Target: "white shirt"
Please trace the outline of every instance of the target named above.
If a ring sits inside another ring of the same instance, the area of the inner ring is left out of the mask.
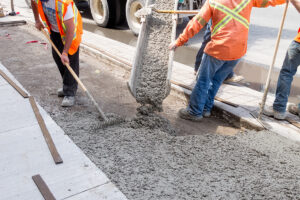
[[[42,2],[42,4],[43,10],[48,21],[51,25],[51,30],[55,32],[59,32],[58,26],[57,23],[55,7],[55,0],[49,0],[46,2]],[[67,7],[67,11],[64,18],[64,21],[68,20],[74,17],[74,14],[72,9],[72,5],[71,4]]]

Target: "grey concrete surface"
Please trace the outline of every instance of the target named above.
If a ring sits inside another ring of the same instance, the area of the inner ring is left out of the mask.
[[[40,174],[46,183],[56,199],[86,199],[97,200],[102,198],[114,200],[127,199],[106,176],[103,172],[98,169],[83,153],[43,109],[39,105],[39,109],[42,116],[59,153],[63,160],[63,164],[55,165],[40,128],[38,124],[28,98],[24,98],[10,85],[1,78],[0,93],[0,152],[1,150],[0,159],[0,200],[29,199],[44,199],[36,186],[32,180],[33,175]],[[4,71],[17,84],[23,88],[20,84],[8,71],[0,62],[0,70]]]
[[[215,117],[204,119],[203,123],[194,123],[176,117],[176,111],[185,105],[185,101],[181,101],[175,96],[170,95],[164,103],[164,116],[167,116],[175,130],[171,130],[167,120],[149,125],[147,118],[136,120],[132,118],[136,112],[137,105],[127,89],[126,83],[128,76],[123,68],[113,65],[108,65],[99,60],[81,53],[81,78],[96,98],[103,106],[104,110],[130,116],[131,120],[105,129],[94,129],[92,125],[99,123],[98,113],[80,90],[78,94],[78,103],[72,108],[63,108],[59,105],[61,101],[54,93],[61,83],[58,71],[50,55],[50,49],[44,50],[41,46],[33,44],[24,48],[20,41],[38,37],[36,33],[23,27],[10,29],[14,34],[14,42],[2,41],[7,47],[16,47],[20,52],[7,52],[1,48],[0,56],[9,68],[45,109],[72,139],[108,176],[121,190],[131,200],[149,199],[153,200],[246,199],[299,199],[299,151],[299,144],[269,132],[259,132],[239,131],[230,135],[231,125],[220,123],[220,119]],[[31,57],[32,53],[40,52],[39,57]],[[217,134],[219,128],[223,129],[221,136]],[[17,36],[22,33],[23,39]],[[13,56],[15,60],[11,60],[9,56]],[[24,63],[18,66],[14,63]],[[32,62],[23,62],[28,60]]]

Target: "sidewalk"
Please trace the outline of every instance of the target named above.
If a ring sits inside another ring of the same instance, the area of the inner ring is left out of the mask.
[[[253,116],[250,112],[258,111],[260,102],[262,97],[262,93],[243,86],[222,85],[218,94],[217,93],[217,98],[222,101],[215,101],[215,108],[219,111],[222,116],[238,126],[258,130],[263,130],[264,128]],[[134,58],[135,48],[130,46],[90,32],[84,31],[81,48],[85,52],[105,60],[109,63],[120,65],[130,70]],[[180,63],[174,62],[172,74],[172,85],[173,91],[178,92],[184,99],[186,95],[190,95],[192,89],[195,83],[195,79],[192,68]],[[300,141],[300,129],[286,121],[278,121],[264,116],[262,120],[268,124],[268,129],[292,140]],[[32,23],[33,19],[28,9],[23,9],[24,16],[27,21]],[[289,114],[289,119],[299,122],[299,117]],[[275,97],[269,96],[267,100],[267,104],[271,105]]]
[[[60,164],[55,164],[49,150],[28,98],[24,98],[0,75],[0,153],[0,160],[1,164],[0,169],[0,192],[1,190],[0,200],[11,199],[24,199],[33,200],[44,199],[42,195],[33,181],[32,176],[39,174],[45,182],[56,199],[81,199],[96,200],[100,199],[115,200],[123,200],[127,199],[118,189],[106,176],[102,171],[95,166],[73,142],[42,108],[38,106],[40,112],[43,118],[59,154],[64,162]],[[28,94],[28,93],[0,62],[0,69],[21,88]]]

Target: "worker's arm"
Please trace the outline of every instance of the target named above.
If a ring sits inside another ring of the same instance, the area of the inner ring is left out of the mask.
[[[36,2],[33,0],[31,0],[31,5],[35,20],[35,26],[38,30],[42,30],[40,29],[44,28],[44,26],[40,19],[38,11],[38,7]]]
[[[178,38],[178,39],[169,45],[169,49],[171,50],[175,49],[180,46],[181,46],[185,43],[202,29],[207,23],[211,17],[211,9],[209,3],[209,1],[206,1],[204,5],[201,9],[199,13],[190,21],[183,32]]]
[[[299,13],[300,13],[300,1],[298,0],[290,0],[291,4],[292,3]]]
[[[73,18],[64,21],[64,23],[66,27],[66,38],[64,47],[61,58],[62,63],[69,63],[68,53],[72,43],[74,34],[75,27]]]
[[[256,7],[263,7],[274,6],[283,4],[287,2],[287,0],[253,0],[253,6]]]

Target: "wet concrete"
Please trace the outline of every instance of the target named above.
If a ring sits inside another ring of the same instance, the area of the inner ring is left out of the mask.
[[[146,20],[145,32],[141,34],[142,38],[138,46],[141,48],[136,52],[135,59],[135,65],[132,69],[131,80],[131,89],[136,92],[133,92],[137,101],[143,105],[149,104],[156,110],[162,110],[162,102],[168,95],[170,91],[170,87],[171,83],[168,79],[169,60],[170,52],[167,45],[175,38],[175,33],[172,29],[172,15],[163,15],[153,12]],[[174,1],[154,0],[149,2],[149,5],[155,3],[158,10],[172,10],[175,6]]]
[[[105,129],[93,129],[91,125],[99,123],[98,112],[79,89],[76,106],[69,108],[63,108],[59,106],[61,99],[56,96],[56,89],[61,86],[61,78],[52,58],[50,50],[37,43],[25,44],[26,41],[37,40],[37,32],[27,34],[28,29],[15,27],[4,30],[0,28],[0,36],[10,33],[12,39],[1,38],[0,43],[7,49],[0,49],[0,57],[1,61],[36,99],[39,103],[98,167],[102,169],[129,199],[135,200],[146,199],[160,200],[233,199],[299,199],[300,193],[299,183],[300,145],[270,132],[251,132],[235,129],[220,119],[214,117],[205,119],[199,124],[177,118],[175,112],[186,104],[171,94],[164,103],[164,117],[169,120],[163,121],[154,116],[159,122],[145,126],[145,118],[135,118],[137,104],[127,89],[126,82],[129,76],[127,71],[116,66],[109,66],[87,55],[81,54],[81,79],[105,111],[122,115],[133,120]],[[15,51],[6,51],[13,48]]]
[[[94,22],[90,13],[89,8],[87,4],[81,4],[78,6],[81,11],[84,18],[83,22],[84,29],[112,39],[132,46],[136,46],[137,41],[137,37],[133,35],[126,24],[117,27],[112,29],[99,27]],[[258,91],[263,91],[264,86],[268,71],[265,67],[250,63],[248,64],[240,64],[236,67],[235,71],[236,73],[245,77],[245,82],[247,86]],[[204,30],[202,30],[189,42],[189,46],[184,46],[177,49],[175,53],[174,60],[180,63],[193,67],[197,53],[203,39]],[[252,20],[255,24],[251,26],[249,38],[250,48],[253,48],[251,44],[255,43],[256,41],[255,36],[261,32],[267,32],[276,38],[277,29],[272,29],[270,25],[266,21],[270,23],[272,20],[268,17],[264,17],[264,22],[252,16]],[[291,93],[289,101],[295,103],[299,102],[296,96],[300,94],[300,76],[296,75],[292,84]],[[273,73],[270,91],[271,93],[275,93],[277,80],[279,73],[280,68],[276,68]],[[296,33],[288,30],[284,30],[284,39],[288,39],[292,40]],[[177,34],[181,33],[188,21],[188,19],[185,19],[182,25],[178,25]],[[261,9],[254,9],[253,16],[257,15],[262,16],[263,10]],[[293,23],[287,23],[286,28],[293,29]],[[292,18],[295,16],[295,12],[290,12],[288,17]],[[271,8],[276,10],[280,11],[280,8]],[[270,12],[267,12],[268,16],[270,16]],[[267,28],[262,29],[262,25]],[[278,15],[275,19],[279,20]],[[281,49],[284,51],[288,50],[287,49]],[[293,11],[293,8],[289,9]]]

